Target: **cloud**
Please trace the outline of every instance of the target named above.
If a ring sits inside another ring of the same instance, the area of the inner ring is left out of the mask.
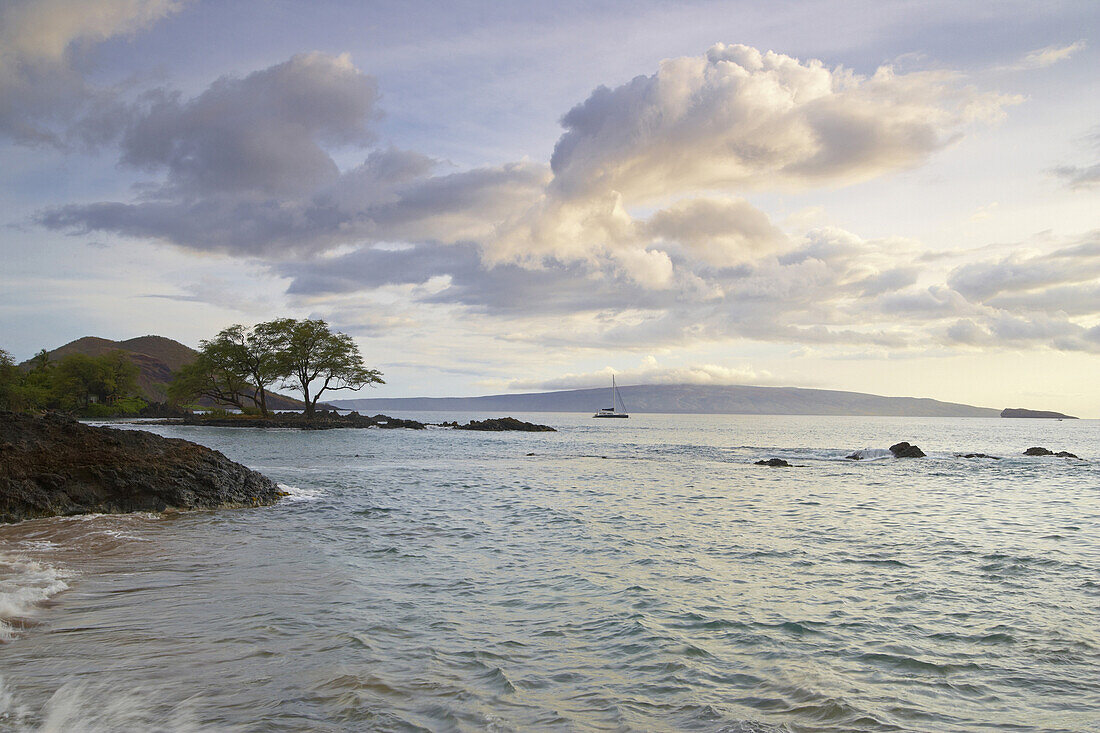
[[[969,121],[994,117],[1018,99],[976,90],[961,84],[958,76],[945,72],[897,73],[885,66],[869,77],[768,51],[764,53],[748,46],[716,44],[704,56],[669,59],[652,76],[640,76],[617,88],[600,87],[561,119],[566,131],[557,144],[551,160],[555,191],[564,198],[585,197],[600,191],[616,190],[632,203],[701,190],[777,188],[850,183],[918,164],[959,137]]]
[[[960,266],[949,274],[947,284],[971,301],[984,302],[1003,293],[1022,293],[1056,286],[1093,281],[1100,276],[1100,232],[1093,232],[1077,244],[1048,253],[1028,252],[1015,252],[1000,260],[972,263]]]
[[[549,380],[514,380],[507,383],[505,389],[512,391],[529,391],[579,389],[606,387],[609,383],[611,376],[615,375],[620,385],[639,384],[754,385],[767,385],[776,384],[771,374],[765,371],[758,371],[748,366],[733,367],[714,364],[703,364],[675,367],[661,366],[654,357],[648,355],[637,368],[623,371],[608,367],[589,373],[569,373]]]
[[[88,47],[110,38],[139,31],[177,10],[183,3],[177,0],[9,0],[0,7],[0,133],[24,144],[66,145],[73,141],[99,145],[113,138],[121,129],[126,107],[113,89],[92,87],[84,79],[84,61]]]
[[[758,258],[785,245],[788,241],[783,232],[773,225],[767,215],[742,199],[706,197],[683,200],[653,214],[643,225],[644,233],[656,241],[678,245],[687,253],[716,267],[728,267]]]
[[[167,170],[166,188],[174,195],[210,197],[226,193],[247,193],[265,196],[290,196],[313,191],[336,180],[340,172],[322,144],[367,144],[373,136],[367,124],[375,114],[376,80],[356,70],[347,55],[299,54],[285,62],[238,79],[224,76],[193,100],[181,101],[179,94],[160,91],[145,95],[145,111],[123,136],[121,163],[146,171]]]
[[[1087,45],[1086,40],[1079,40],[1071,44],[1061,46],[1053,45],[1032,51],[1027,54],[1016,63],[1004,68],[1008,70],[1023,70],[1044,68],[1069,58],[1079,51],[1084,49]]]
[[[1065,180],[1071,189],[1088,189],[1100,185],[1100,162],[1089,166],[1059,166],[1051,170],[1053,174]]]

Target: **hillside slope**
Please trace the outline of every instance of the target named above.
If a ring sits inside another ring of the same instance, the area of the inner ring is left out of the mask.
[[[817,389],[741,386],[645,385],[620,387],[619,392],[629,413],[758,414],[959,417],[998,417],[999,410],[921,398],[887,397],[863,393]],[[469,398],[372,398],[331,401],[337,407],[362,411],[431,410],[497,412],[515,411],[524,412],[552,411],[569,412],[592,412],[609,404],[609,389],[586,389],[541,393],[495,395]]]
[[[158,335],[147,335],[122,341],[117,341],[91,336],[80,338],[47,352],[51,360],[58,360],[70,354],[79,353],[91,356],[98,356],[114,350],[123,350],[139,369],[137,383],[141,397],[150,402],[167,402],[167,386],[171,381],[175,372],[195,359],[198,352],[175,340]],[[300,401],[284,395],[268,393],[268,407],[275,410],[300,410],[304,406]],[[214,405],[208,400],[199,400],[200,405],[208,406]]]

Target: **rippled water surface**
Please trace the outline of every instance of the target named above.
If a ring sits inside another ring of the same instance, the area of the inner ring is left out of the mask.
[[[39,520],[0,529],[0,730],[147,729],[313,730],[1100,731],[1100,421],[636,415],[627,421],[596,421],[582,415],[520,415],[559,427],[557,434],[488,434],[439,430],[252,431],[159,426],[154,432],[207,444],[289,486],[294,495],[274,507],[251,510]],[[929,452],[927,459],[844,461],[855,448],[885,448],[903,439]],[[1086,461],[1021,456],[1031,445],[1073,451]],[[797,465],[789,469],[758,468],[752,461],[775,456]],[[1003,460],[957,458],[971,451],[1003,456]]]

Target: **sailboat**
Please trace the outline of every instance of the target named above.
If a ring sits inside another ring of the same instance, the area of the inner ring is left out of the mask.
[[[614,375],[612,376],[611,407],[607,408],[601,408],[592,416],[595,418],[629,418],[620,395],[618,393]],[[616,410],[616,404],[622,408],[621,412]]]

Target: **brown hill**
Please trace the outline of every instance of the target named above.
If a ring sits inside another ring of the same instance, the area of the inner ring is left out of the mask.
[[[91,336],[83,337],[47,352],[52,361],[77,352],[95,357],[114,350],[123,350],[139,368],[137,382],[141,397],[150,402],[167,402],[167,386],[171,381],[175,372],[195,359],[197,351],[177,341],[157,335],[148,335],[121,341],[117,341]],[[304,406],[302,402],[293,398],[269,392],[268,407],[275,410],[300,410]],[[213,402],[203,399],[198,402],[205,406],[213,406]]]

